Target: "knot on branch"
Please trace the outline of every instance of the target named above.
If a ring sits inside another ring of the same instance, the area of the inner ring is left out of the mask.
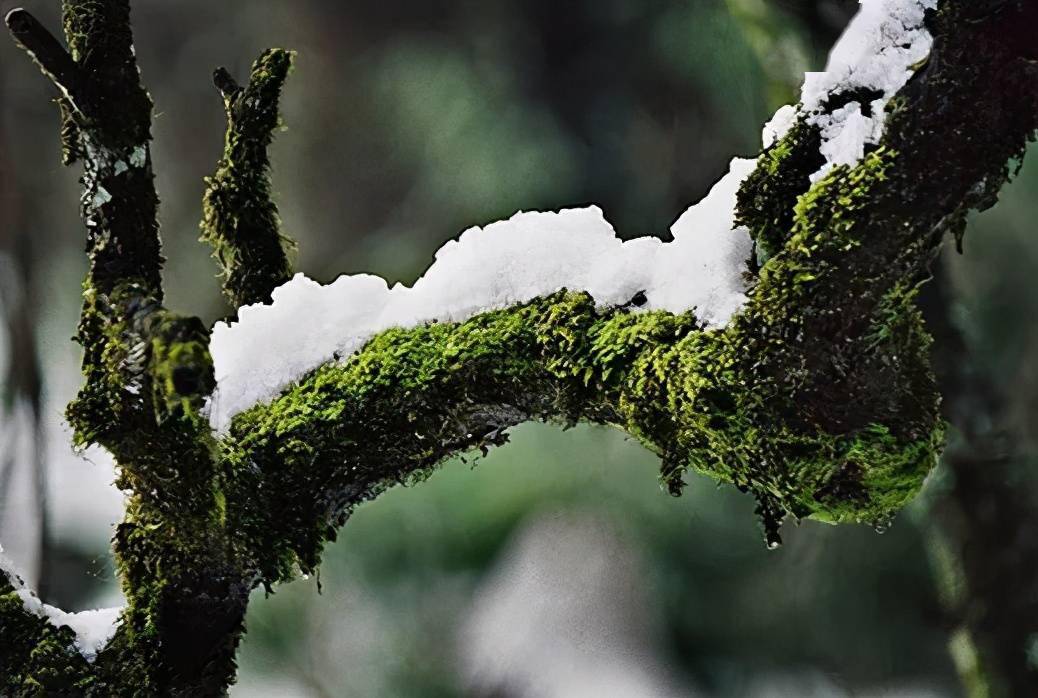
[[[202,239],[212,246],[223,273],[225,294],[234,307],[269,301],[271,291],[292,277],[287,251],[292,242],[281,233],[277,208],[271,193],[269,147],[279,123],[279,105],[282,88],[291,68],[293,53],[280,49],[268,49],[254,62],[248,85],[242,88],[225,68],[214,72],[214,82],[223,95],[228,124],[223,156],[214,175],[206,180],[207,186],[203,204]]]

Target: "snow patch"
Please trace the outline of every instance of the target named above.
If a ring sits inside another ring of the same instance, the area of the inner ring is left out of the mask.
[[[92,205],[94,209],[99,208],[112,200],[112,196],[104,187],[98,186],[96,191],[92,199]]]
[[[762,137],[762,144],[765,149],[769,148],[776,142],[786,135],[795,124],[799,113],[796,107],[792,105],[785,105],[779,109],[773,117],[764,127]]]
[[[924,25],[926,11],[936,7],[938,0],[861,0],[861,8],[830,53],[825,72],[806,74],[801,97],[801,110],[808,122],[821,128],[823,140],[822,152],[827,162],[811,179],[816,182],[837,165],[856,163],[862,159],[867,144],[877,144],[883,132],[886,117],[885,110],[890,100],[910,79],[916,65],[928,57],[934,40]],[[868,104],[852,101],[834,110],[828,109],[826,104],[832,95],[862,90],[872,91],[880,95]]]
[[[147,150],[145,145],[138,145],[132,152],[129,159],[130,163],[133,167],[139,168],[144,167],[147,161]]]

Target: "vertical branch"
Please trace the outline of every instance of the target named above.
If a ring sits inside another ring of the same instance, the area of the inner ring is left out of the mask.
[[[291,67],[292,53],[281,49],[268,49],[253,64],[249,84],[242,88],[224,68],[214,72],[214,82],[223,95],[228,124],[226,133],[224,154],[214,175],[208,179],[203,205],[202,239],[211,245],[222,270],[225,294],[234,308],[253,303],[269,302],[272,290],[292,277],[286,249],[292,242],[281,234],[277,208],[271,193],[270,162],[268,150],[279,122],[279,102],[282,88]]]
[[[142,85],[133,50],[129,0],[63,0],[63,14],[68,50],[28,13],[19,9],[6,16],[12,34],[59,90],[62,109],[62,138],[66,162],[80,156],[84,169],[81,212],[85,225],[89,267],[77,340],[84,348],[85,385],[67,412],[79,443],[99,442],[116,455],[119,487],[132,493],[113,545],[128,605],[122,628],[98,659],[107,695],[212,695],[227,685],[233,674],[233,652],[242,627],[247,591],[223,519],[224,502],[207,422],[199,414],[202,398],[212,390],[213,379],[206,327],[196,318],[181,318],[163,309],[156,194],[150,152],[152,102]]]
[[[6,23],[17,40],[61,92],[63,148],[67,162],[82,153],[84,168],[81,214],[85,224],[89,272],[84,287],[84,304],[77,339],[84,349],[83,368],[86,382],[76,402],[69,407],[69,417],[80,443],[114,441],[116,428],[129,415],[146,413],[148,405],[141,399],[133,345],[116,341],[127,318],[125,310],[161,303],[161,260],[157,218],[158,203],[150,157],[151,100],[141,83],[133,51],[128,0],[64,0],[62,13],[70,52],[29,13],[18,8],[7,15]]]

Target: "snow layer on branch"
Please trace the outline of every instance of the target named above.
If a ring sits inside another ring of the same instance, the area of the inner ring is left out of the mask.
[[[270,398],[314,368],[335,358],[346,359],[376,333],[392,327],[412,327],[434,321],[461,321],[488,310],[505,308],[565,289],[588,292],[601,307],[623,305],[644,291],[646,302],[640,307],[681,312],[692,310],[709,326],[722,326],[745,302],[744,272],[753,247],[747,230],[733,226],[737,188],[755,167],[755,160],[735,159],[728,172],[701,202],[687,210],[672,226],[673,241],[665,242],[650,236],[622,242],[597,206],[551,212],[520,212],[507,220],[465,230],[458,239],[447,242],[436,254],[434,263],[411,288],[398,284],[390,288],[383,278],[370,275],[344,276],[324,286],[300,274],[273,292],[273,304],[240,308],[238,323],[216,325],[210,344],[219,386],[209,404],[211,425],[223,432],[235,414]]]
[[[861,0],[861,8],[832,50],[824,72],[807,73],[802,91],[800,113],[821,129],[823,142],[821,150],[827,162],[811,179],[816,182],[837,165],[858,163],[863,157],[866,145],[878,143],[883,132],[886,106],[890,100],[908,81],[917,65],[929,55],[934,40],[924,25],[925,12],[936,7],[938,0]],[[794,122],[787,112],[781,111],[765,130],[765,147],[785,134]],[[852,100],[833,109],[829,103],[832,96],[849,93],[867,94],[871,99]]]
[[[737,188],[754,168],[757,161],[738,159],[705,199],[686,211],[672,227],[672,243],[650,237],[621,241],[598,207],[546,212],[520,212],[508,220],[470,229],[440,249],[431,268],[413,286],[389,285],[380,277],[368,275],[343,276],[325,287],[300,274],[273,292],[273,304],[242,307],[236,323],[216,325],[210,342],[218,385],[208,406],[212,428],[224,433],[234,415],[269,399],[309,371],[329,361],[346,359],[376,333],[392,327],[407,328],[434,321],[462,321],[478,313],[536,299],[562,289],[589,292],[600,306],[623,305],[644,291],[646,301],[641,308],[694,313],[710,327],[724,326],[746,300],[743,273],[753,247],[748,232],[733,225]],[[882,133],[885,105],[912,75],[913,66],[928,55],[933,40],[923,25],[926,10],[935,7],[937,0],[862,0],[862,8],[832,51],[825,72],[807,74],[799,110],[784,106],[763,130],[765,148],[783,136],[800,117],[821,128],[826,165],[811,178],[816,181],[835,165],[857,163],[869,143],[877,143]],[[869,104],[851,100],[837,107],[829,104],[832,96],[849,92],[870,93]]]
[[[76,634],[76,647],[87,661],[93,661],[97,655],[111,639],[115,633],[122,608],[111,608],[69,613],[44,603],[30,590],[26,588],[14,564],[4,554],[0,545],[0,573],[8,578],[27,611],[47,620],[54,627],[70,627]]]

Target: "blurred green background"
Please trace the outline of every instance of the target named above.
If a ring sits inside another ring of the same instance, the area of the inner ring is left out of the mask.
[[[972,648],[954,639],[962,587],[954,529],[941,529],[939,511],[955,485],[947,466],[884,535],[863,527],[786,523],[782,549],[766,551],[748,497],[699,479],[677,500],[659,490],[655,458],[613,430],[529,425],[513,430],[511,444],[477,461],[454,460],[420,487],[394,490],[359,510],[328,549],[321,576],[257,595],[250,609],[236,696],[562,696],[961,696]],[[261,48],[281,45],[300,52],[284,101],[285,130],[274,145],[275,179],[285,230],[299,242],[297,269],[323,281],[362,270],[409,282],[420,274],[439,245],[465,228],[528,210],[598,203],[624,237],[660,234],[724,172],[731,156],[757,153],[762,125],[779,105],[795,101],[802,71],[822,68],[828,48],[857,5],[851,0],[421,0],[177,0],[136,0],[136,54],[156,104],[154,157],[159,178],[169,306],[213,321],[225,313],[209,252],[196,241],[203,181],[221,151],[224,112],[208,75],[220,64],[242,77]],[[107,542],[122,506],[105,453],[72,453],[60,411],[78,387],[78,351],[72,342],[84,264],[75,171],[61,168],[53,94],[13,46],[0,41],[0,272],[4,317],[0,543],[43,587],[46,599],[74,610],[120,602]],[[997,432],[1000,458],[994,483],[1032,493],[1033,425],[1038,414],[1038,298],[1033,281],[1038,264],[1038,165],[1030,163],[994,209],[974,219],[962,258],[950,253],[940,264],[940,293],[927,307],[958,339],[937,345],[939,365],[968,369],[986,400],[957,402],[983,433]],[[57,0],[28,0],[22,4],[57,28]],[[952,449],[968,450],[972,441],[952,427]],[[1006,587],[1005,593],[1034,599],[1035,589]],[[46,492],[46,517],[33,504]]]

